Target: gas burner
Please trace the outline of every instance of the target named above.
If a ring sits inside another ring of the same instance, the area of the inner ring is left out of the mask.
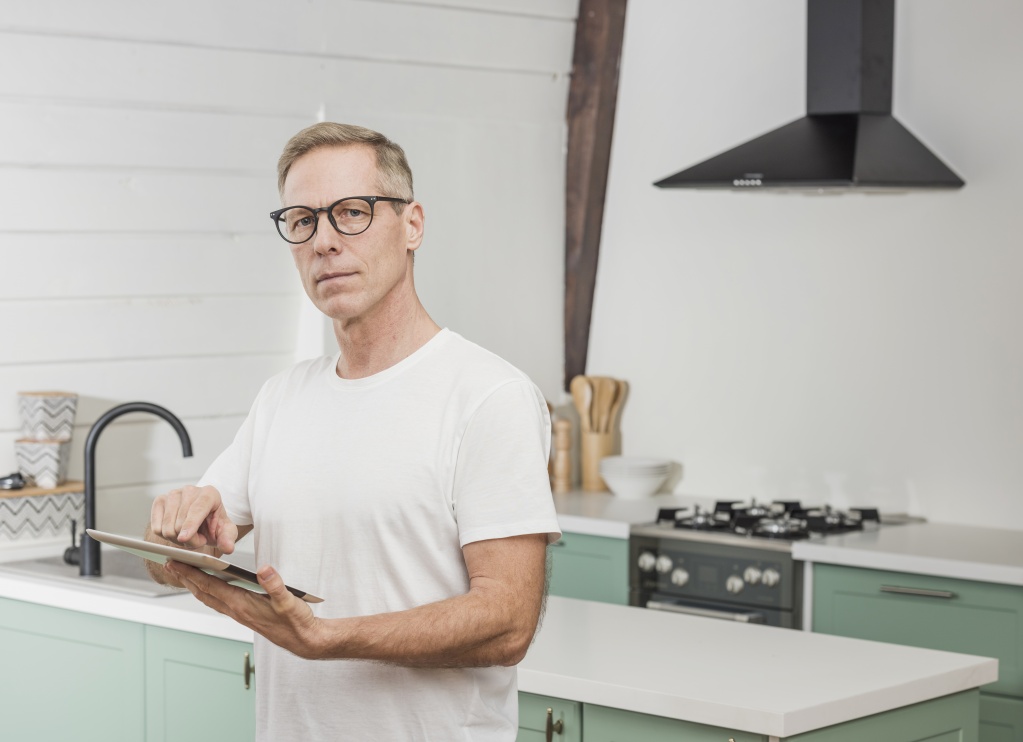
[[[698,530],[721,530],[728,529],[732,526],[727,516],[722,517],[719,512],[709,513],[701,511],[699,506],[694,506],[694,510],[693,515],[675,519],[675,528]]]
[[[744,518],[749,518],[758,519],[772,517],[779,515],[782,511],[778,503],[768,506],[758,504],[755,499],[751,499],[750,504],[743,507],[733,508],[732,512],[737,516]]]
[[[750,534],[757,537],[787,539],[800,539],[808,537],[808,521],[792,517],[787,513],[779,517],[760,519],[752,528]]]

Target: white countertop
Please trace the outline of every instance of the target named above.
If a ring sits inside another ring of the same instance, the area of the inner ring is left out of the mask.
[[[553,495],[560,525],[563,531],[580,534],[627,539],[631,525],[655,522],[659,508],[692,508],[695,503],[702,508],[713,508],[713,500],[670,494],[660,494],[640,499],[625,499],[607,492],[591,492],[576,491]]]
[[[976,687],[997,680],[997,660],[764,626],[731,622],[551,596],[542,629],[519,670],[519,690],[760,734],[786,737]]]
[[[794,558],[803,561],[887,570],[1023,586],[1023,531],[978,527],[941,523],[922,523],[901,525],[828,537],[821,541],[794,542],[792,552]]]
[[[997,680],[997,660],[688,616],[551,596],[541,631],[519,669],[519,688],[523,691],[757,733],[783,737],[976,687]],[[40,578],[0,573],[0,596],[150,625],[240,641],[252,641],[253,632],[196,602],[189,593],[152,599],[56,583]]]
[[[0,573],[0,597],[13,599],[90,614],[231,640],[252,642],[254,634],[251,630],[199,603],[190,593],[153,598],[91,588],[86,586],[81,587],[20,575]]]

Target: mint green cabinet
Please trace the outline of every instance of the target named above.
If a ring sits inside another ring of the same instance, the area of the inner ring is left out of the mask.
[[[565,532],[560,540],[549,547],[551,569],[549,592],[553,595],[624,605],[628,604],[628,540]]]
[[[888,742],[978,742],[978,727],[979,691],[972,690],[943,697],[802,734],[784,738],[785,742],[862,742],[866,740],[874,740]]]
[[[762,735],[729,730],[721,728],[627,711],[584,703],[584,727],[583,742],[729,742],[767,742],[768,738]]]
[[[517,742],[546,742],[547,710],[551,710],[552,739],[558,742],[582,742],[582,706],[579,702],[521,692],[519,692],[519,727]]]
[[[984,742],[1023,742],[1023,699],[1011,698],[983,693],[980,699],[980,739]]]
[[[862,742],[867,739],[888,742],[978,742],[978,690],[971,690],[797,735],[783,738],[783,742]],[[583,703],[582,720],[582,742],[741,742],[768,742],[768,736]],[[520,733],[519,742],[543,737],[523,737]],[[1007,737],[1004,742],[1016,742],[1015,738]],[[999,737],[994,742],[1003,742]]]
[[[819,632],[996,658],[999,662],[999,680],[983,687],[980,716],[981,742],[1023,741],[1023,587],[887,571],[822,564],[813,566],[813,630]]]
[[[144,694],[141,682],[144,669],[144,628],[139,624],[7,599],[0,599],[0,737],[6,742],[33,742],[68,739],[78,742],[138,742],[145,738]]]
[[[816,564],[814,568],[813,629],[819,632],[997,658],[999,662],[999,679],[983,690],[1010,696],[1023,696],[1023,587],[830,565]]]
[[[251,644],[154,627],[146,627],[146,678],[147,742],[194,742],[198,732],[203,739],[215,739],[221,742],[251,742],[255,735],[255,694]]]

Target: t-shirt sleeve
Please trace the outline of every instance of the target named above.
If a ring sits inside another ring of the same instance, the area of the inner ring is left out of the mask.
[[[561,535],[553,502],[547,466],[551,443],[551,423],[545,400],[533,383],[527,380],[515,380],[502,385],[488,395],[470,417],[459,445],[455,470],[453,500],[461,547],[476,541],[536,533],[547,533],[549,542],[555,542]]]
[[[249,494],[249,481],[257,421],[260,411],[260,405],[266,390],[265,385],[254,403],[232,442],[213,462],[198,482],[198,486],[213,486],[219,491],[226,510],[231,520],[237,526],[253,524]]]

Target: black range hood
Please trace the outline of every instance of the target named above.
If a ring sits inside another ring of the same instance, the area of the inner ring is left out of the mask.
[[[807,115],[768,133],[655,183],[665,188],[754,188],[836,190],[901,190],[921,188],[959,188],[965,182],[891,115],[894,44],[894,0],[807,0]]]

